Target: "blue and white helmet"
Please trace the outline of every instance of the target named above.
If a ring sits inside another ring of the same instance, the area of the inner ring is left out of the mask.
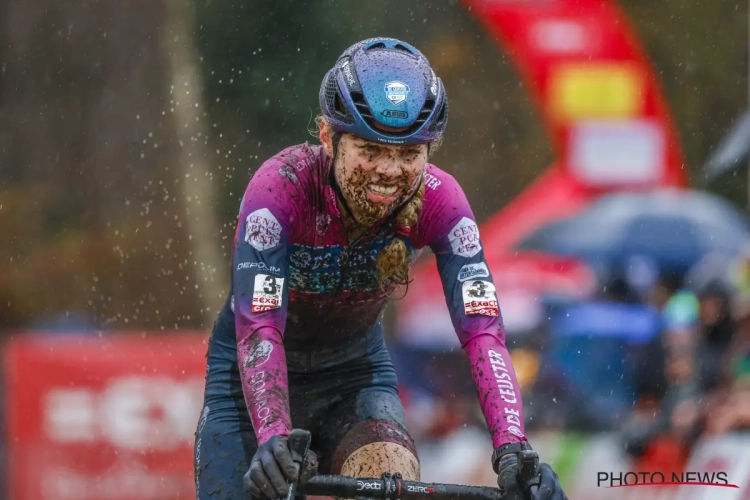
[[[322,112],[335,132],[351,134],[370,141],[393,145],[427,143],[440,139],[446,127],[448,115],[447,96],[442,82],[435,74],[424,55],[410,44],[391,38],[372,38],[353,45],[340,56],[333,68],[326,73],[318,96]],[[388,129],[399,129],[399,132],[384,131]]]

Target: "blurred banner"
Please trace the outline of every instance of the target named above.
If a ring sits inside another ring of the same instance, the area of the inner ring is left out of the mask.
[[[17,500],[101,500],[186,499],[195,497],[193,478],[193,441],[202,401],[205,370],[205,337],[196,335],[166,336],[120,336],[102,339],[36,336],[18,336],[4,346],[5,383],[4,406],[6,416],[8,497]]]
[[[18,500],[174,500],[194,498],[193,471],[193,442],[200,411],[205,371],[205,335],[119,335],[107,338],[59,337],[28,334],[6,343],[4,350],[5,383],[4,404],[7,425],[6,476],[10,484],[6,498]],[[750,498],[750,433],[726,435],[704,440],[696,448],[686,470],[701,473],[726,472],[729,482],[739,485],[739,489],[689,486],[679,491],[666,487],[649,487],[605,489],[598,481],[599,473],[626,474],[632,465],[622,453],[619,438],[615,433],[588,435],[560,432],[535,433],[529,437],[542,458],[552,463],[571,499],[631,498],[638,494],[639,500],[671,498],[730,499]],[[437,441],[417,441],[424,481],[494,485],[496,480],[488,461],[493,450],[485,429],[467,425]]]

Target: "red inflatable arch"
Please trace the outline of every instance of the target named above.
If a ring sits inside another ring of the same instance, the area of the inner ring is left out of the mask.
[[[684,164],[678,138],[656,75],[623,13],[609,0],[461,0],[511,57],[541,111],[556,157],[554,164],[509,204],[480,226],[485,255],[494,277],[506,322],[514,315],[518,327],[523,329],[523,316],[534,314],[532,303],[542,290],[573,294],[583,292],[593,284],[593,274],[588,268],[574,261],[537,255],[518,255],[511,249],[518,240],[540,225],[578,210],[604,192],[662,186],[685,187]],[[454,338],[452,326],[447,314],[434,258],[414,269],[414,279],[406,298],[398,303],[400,334],[413,339]]]

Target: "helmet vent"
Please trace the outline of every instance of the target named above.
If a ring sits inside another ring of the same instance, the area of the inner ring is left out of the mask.
[[[417,118],[415,122],[421,124],[425,122],[429,117],[435,105],[435,99],[427,99]]]
[[[337,86],[334,78],[331,75],[328,79],[326,86],[325,95],[326,103],[328,107],[333,113],[337,119],[350,124],[354,123],[354,118],[348,111],[342,100],[341,96],[336,88]]]
[[[444,127],[447,116],[447,109],[448,105],[446,100],[444,100],[437,114],[435,121],[431,124],[430,130],[437,130]]]
[[[386,44],[382,42],[377,42],[379,43],[376,43],[367,47],[366,46],[366,50],[370,50],[377,49],[386,48]]]
[[[357,92],[351,92],[351,97],[354,104],[360,114],[364,118],[373,118],[370,108],[365,99],[364,94]]]

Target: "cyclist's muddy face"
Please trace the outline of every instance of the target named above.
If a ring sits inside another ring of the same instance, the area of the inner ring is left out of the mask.
[[[345,133],[339,143],[334,167],[336,180],[347,203],[358,223],[364,226],[370,226],[390,213],[408,199],[418,188],[426,165],[428,148],[426,144],[393,146],[371,142]]]

